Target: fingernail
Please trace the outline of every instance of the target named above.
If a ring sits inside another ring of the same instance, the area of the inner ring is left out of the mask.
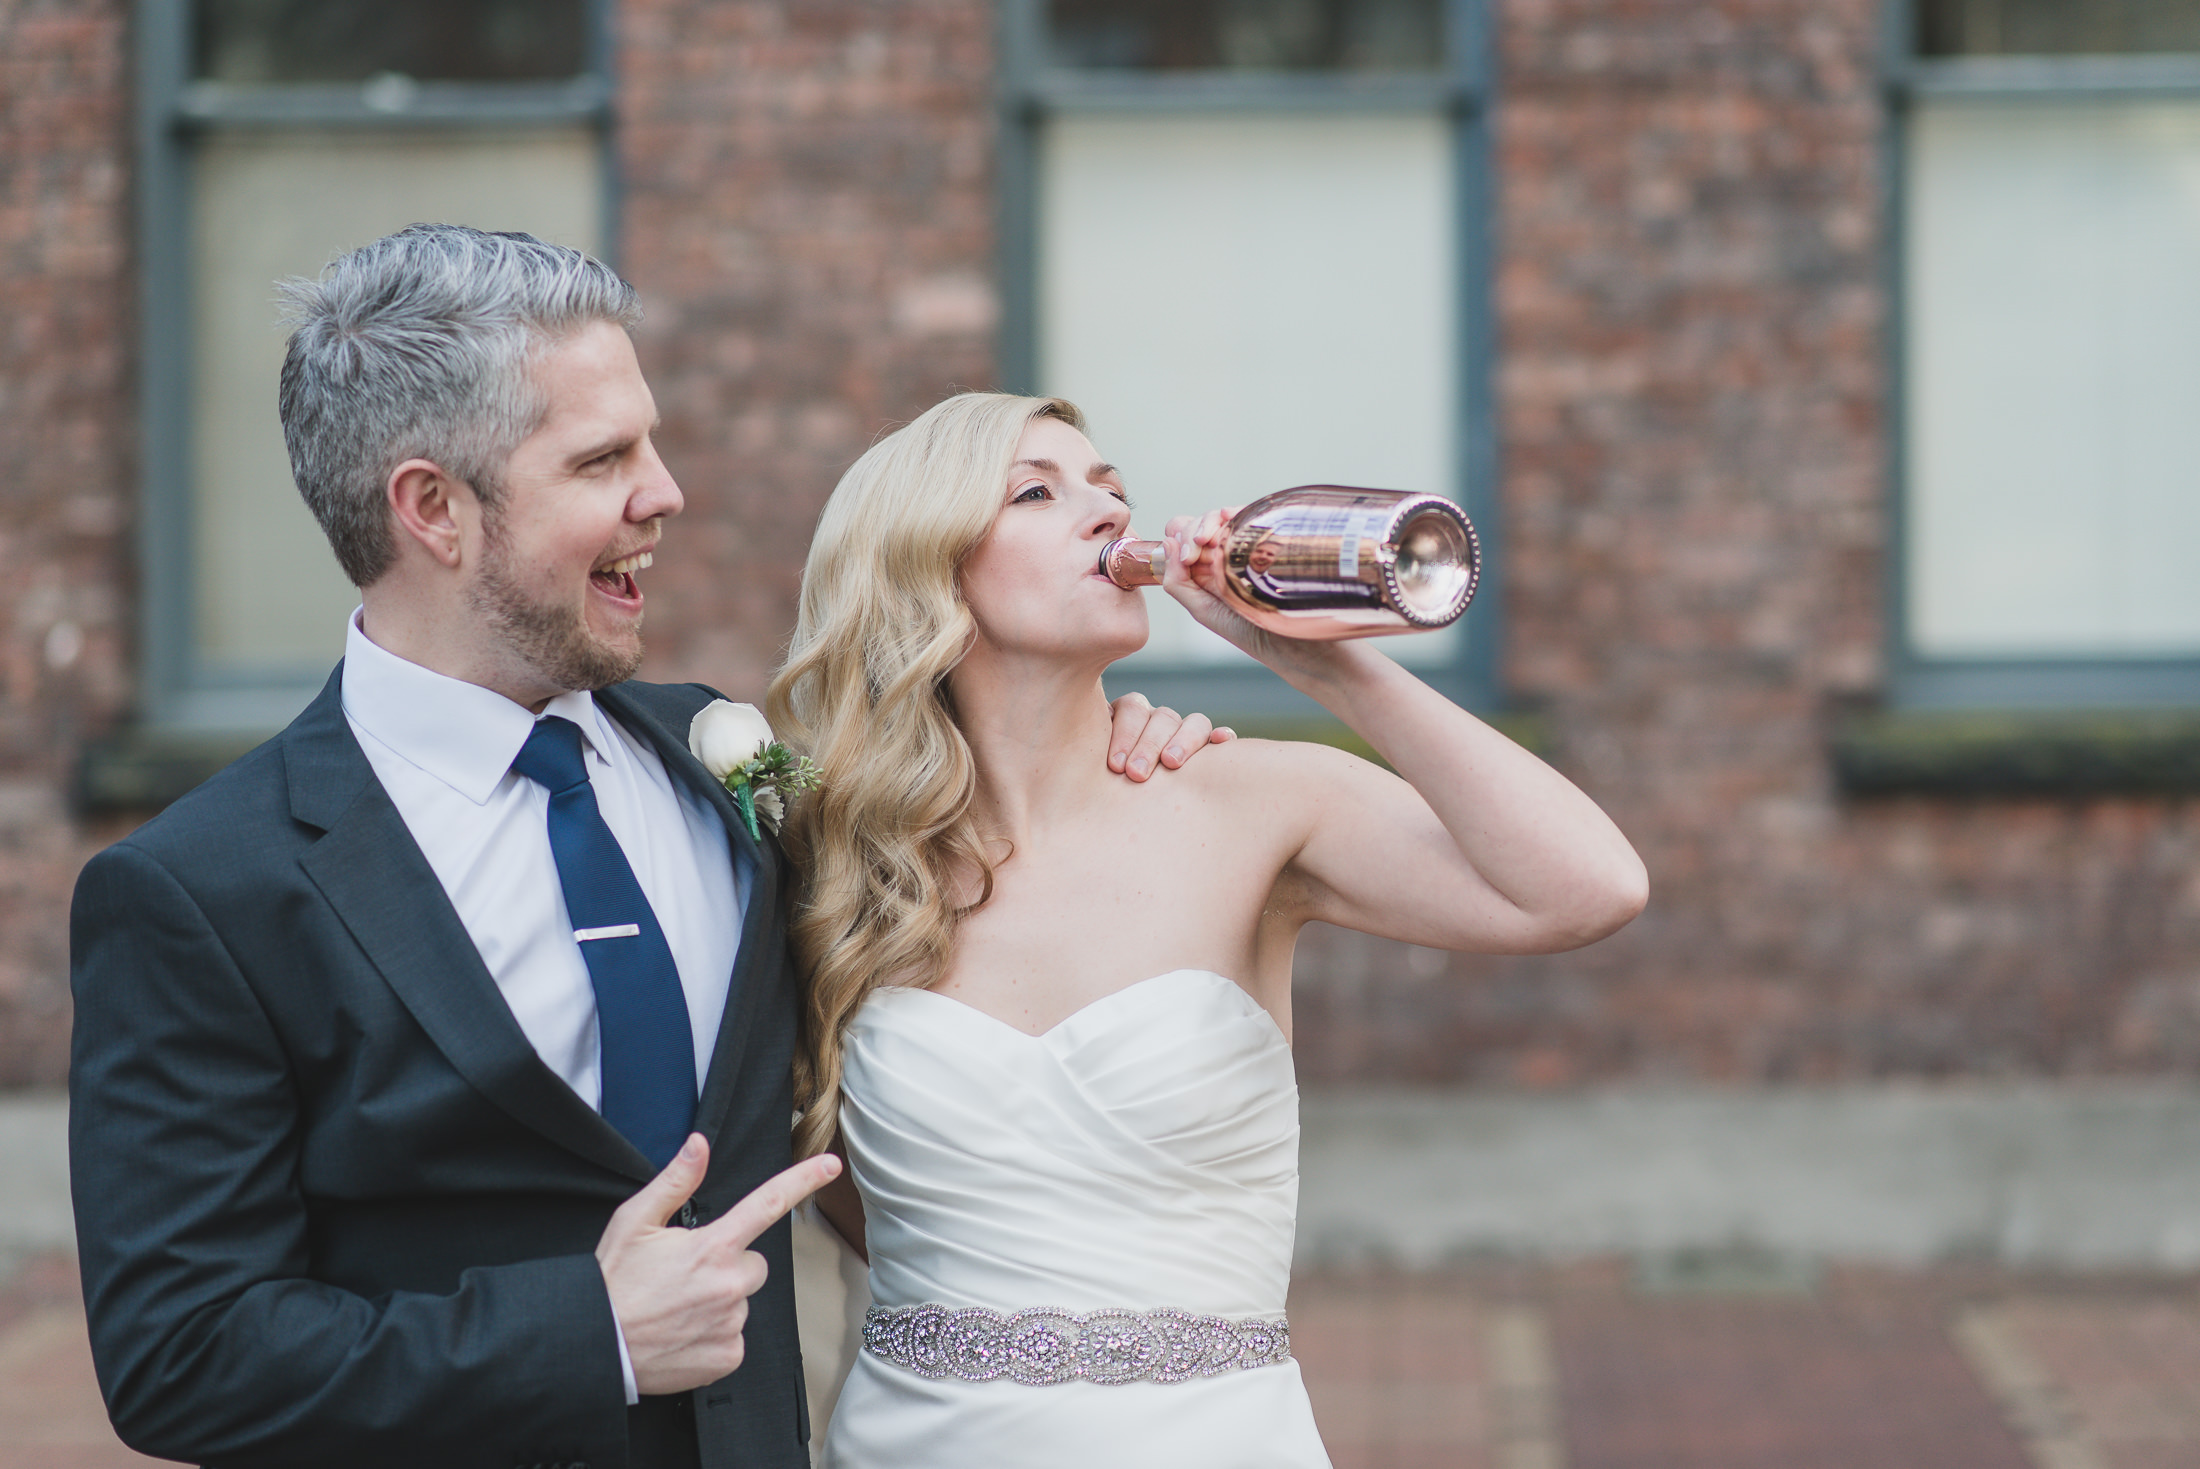
[[[693,1162],[700,1156],[701,1141],[699,1136],[691,1134],[681,1148],[678,1155],[680,1160],[686,1162]]]
[[[1165,750],[1163,758],[1167,761],[1175,761],[1182,759],[1183,753],[1180,747],[1172,745]]]
[[[1147,772],[1149,763],[1145,758],[1139,758],[1131,763],[1131,771],[1136,774],[1143,775]]]

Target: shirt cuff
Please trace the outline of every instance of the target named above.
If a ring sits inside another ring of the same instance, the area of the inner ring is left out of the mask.
[[[614,1325],[626,1405],[630,1407],[637,1405],[640,1397],[638,1386],[629,1348],[623,1330],[614,1313]]]

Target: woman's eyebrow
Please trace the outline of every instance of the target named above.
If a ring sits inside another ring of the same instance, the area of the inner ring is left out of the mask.
[[[1062,473],[1061,466],[1054,460],[1043,458],[1027,458],[1014,461],[1012,468],[1027,466],[1043,473],[1058,475]],[[1121,476],[1119,468],[1113,464],[1102,462],[1094,464],[1087,472],[1087,482],[1096,483],[1114,477],[1120,484]]]

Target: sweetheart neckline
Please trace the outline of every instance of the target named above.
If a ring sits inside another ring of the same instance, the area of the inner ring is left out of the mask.
[[[1211,978],[1227,986],[1274,1025],[1274,1016],[1240,984],[1216,971],[1197,968],[1179,968],[1139,980],[1090,1001],[1041,1032],[1029,1032],[973,1005],[933,990],[908,986],[891,986],[875,991],[874,995],[898,992],[928,996],[972,1015],[1012,1035],[1034,1042],[1043,1042],[1092,1011],[1121,997],[1160,981],[1184,975],[1197,975]]]

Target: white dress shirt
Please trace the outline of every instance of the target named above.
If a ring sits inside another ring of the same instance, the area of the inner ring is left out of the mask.
[[[592,983],[566,908],[547,832],[548,791],[510,769],[538,717],[494,691],[433,672],[385,651],[365,636],[355,613],[348,632],[342,691],[346,718],[381,783],[436,875],[524,1034],[545,1063],[594,1109],[601,1106],[600,1048]],[[587,691],[559,695],[542,712],[579,725],[596,802],[664,931],[687,1000],[698,1086],[708,1071],[738,949],[742,907],[725,826],[708,802],[675,786],[652,747],[605,715]]]
[[[567,911],[546,827],[549,795],[541,785],[509,769],[539,717],[494,691],[433,672],[382,649],[365,635],[358,612],[349,621],[342,685],[344,714],[369,763],[434,872],[526,1038],[544,1062],[593,1108],[601,1109],[600,1046],[593,986]],[[588,691],[554,697],[542,712],[578,725],[595,797],[667,939],[687,1002],[698,1087],[708,1073],[737,955],[747,883],[737,880],[726,828],[708,802],[674,783],[653,748],[605,715]],[[622,1330],[620,1349],[630,1403],[636,1394]]]

